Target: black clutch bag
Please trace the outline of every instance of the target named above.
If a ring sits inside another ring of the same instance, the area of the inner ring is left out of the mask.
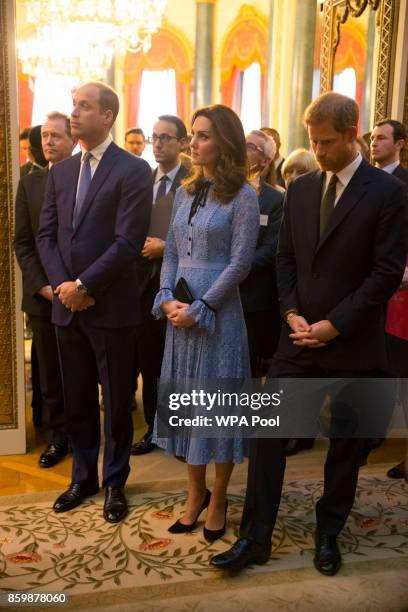
[[[186,281],[183,277],[180,277],[173,292],[174,297],[179,301],[184,303],[193,304],[194,298]]]

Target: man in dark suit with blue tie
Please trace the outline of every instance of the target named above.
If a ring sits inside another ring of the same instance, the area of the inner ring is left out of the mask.
[[[134,359],[134,337],[136,326],[140,323],[137,259],[145,240],[149,223],[152,197],[151,169],[146,162],[124,151],[113,143],[110,131],[119,110],[119,100],[113,89],[102,83],[92,82],[79,87],[74,94],[71,121],[72,134],[79,139],[81,153],[52,167],[49,174],[37,241],[42,261],[54,293],[52,319],[56,327],[63,379],[67,429],[73,450],[72,482],[68,490],[57,499],[54,505],[55,512],[63,512],[78,506],[84,498],[99,492],[97,464],[100,441],[100,415],[97,382],[101,383],[105,406],[104,421],[105,443],[103,459],[103,485],[105,489],[104,518],[110,522],[118,522],[127,515],[127,504],[123,489],[130,470],[129,459],[133,430],[130,405]]]
[[[147,454],[157,447],[152,441],[154,423],[157,405],[157,381],[160,375],[165,342],[166,319],[156,320],[151,313],[155,297],[160,287],[160,273],[166,238],[170,222],[175,192],[189,172],[187,168],[181,163],[180,154],[187,138],[186,126],[179,117],[172,115],[162,115],[154,125],[152,134],[153,152],[158,166],[153,172],[153,206],[150,227],[139,261],[139,274],[141,301],[142,322],[137,339],[137,364],[142,375],[143,383],[142,391],[144,416],[147,426],[147,431],[141,439],[132,445],[131,454],[136,455]]]
[[[374,378],[383,375],[387,365],[384,326],[384,306],[399,285],[403,273],[406,253],[407,207],[405,187],[400,181],[365,162],[357,151],[356,142],[359,111],[356,101],[330,91],[316,99],[305,112],[304,120],[312,147],[322,171],[307,173],[291,182],[287,192],[279,241],[277,264],[278,287],[283,323],[280,341],[269,375],[278,378]],[[272,534],[278,513],[285,468],[285,440],[273,438],[251,440],[246,497],[239,538],[230,550],[214,557],[211,562],[217,569],[238,570],[252,563],[266,563],[270,555]],[[365,448],[364,440],[350,437],[331,437],[325,468],[324,491],[316,506],[316,551],[313,564],[323,575],[334,575],[341,567],[341,556],[337,543],[337,536],[343,528],[353,504],[360,466]],[[319,393],[311,409],[318,411],[324,396]],[[370,407],[376,415],[376,408],[370,401]]]

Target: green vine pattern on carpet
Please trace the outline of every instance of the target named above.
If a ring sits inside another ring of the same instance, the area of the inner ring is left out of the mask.
[[[211,556],[229,547],[238,535],[243,502],[244,488],[233,486],[229,495],[228,529],[225,538],[211,545],[205,541],[202,534],[203,516],[195,532],[181,535],[170,534],[166,529],[182,514],[186,491],[133,494],[129,496],[130,512],[125,522],[114,525],[106,523],[102,517],[103,502],[99,497],[90,499],[74,511],[55,515],[49,502],[0,508],[0,588],[8,590],[35,590],[83,592],[174,581],[212,578],[215,574],[208,563]],[[408,487],[403,483],[382,478],[362,477],[359,481],[355,504],[346,526],[339,539],[345,564],[362,560],[395,558],[408,553]],[[272,556],[269,564],[255,571],[265,571],[310,566],[313,553],[313,535],[315,527],[314,506],[322,491],[322,483],[314,481],[293,481],[285,485],[277,524],[274,531]]]

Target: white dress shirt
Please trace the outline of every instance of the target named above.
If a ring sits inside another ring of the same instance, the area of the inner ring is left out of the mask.
[[[356,158],[348,165],[340,171],[335,173],[328,171],[326,173],[326,177],[325,184],[322,196],[323,197],[325,193],[331,178],[333,174],[336,174],[337,178],[336,189],[336,198],[334,206],[336,205],[342,194],[345,189],[360,165],[362,161],[362,157],[360,153],[358,153]]]
[[[101,143],[89,151],[92,155],[92,158],[90,160],[91,175],[93,179],[94,174],[103,155],[113,140],[113,139],[110,133],[107,138]],[[81,146],[81,168],[80,173],[82,172],[83,160],[85,155],[88,151]],[[79,178],[78,183],[79,185]]]
[[[168,179],[166,182],[166,195],[170,190],[173,184],[175,178],[181,166],[181,161],[179,164],[169,172],[165,173],[161,171],[160,166],[157,167],[157,171],[153,188],[153,203],[155,203],[158,189],[159,187],[161,178],[166,175]]]
[[[400,161],[398,160],[381,168],[384,171],[390,174],[392,174],[396,168],[400,165]]]

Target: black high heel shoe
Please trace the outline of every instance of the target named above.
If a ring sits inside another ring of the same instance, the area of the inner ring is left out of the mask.
[[[197,523],[197,521],[200,515],[208,506],[210,502],[211,492],[208,490],[206,490],[205,498],[197,514],[196,518],[194,522],[190,524],[182,524],[179,519],[172,525],[167,529],[171,533],[187,533],[193,531]]]
[[[211,543],[222,537],[225,533],[226,529],[227,515],[228,504],[228,500],[226,500],[225,505],[225,514],[224,525],[221,529],[215,530],[211,530],[207,528],[204,526],[203,530],[204,538],[205,538],[207,542]]]

